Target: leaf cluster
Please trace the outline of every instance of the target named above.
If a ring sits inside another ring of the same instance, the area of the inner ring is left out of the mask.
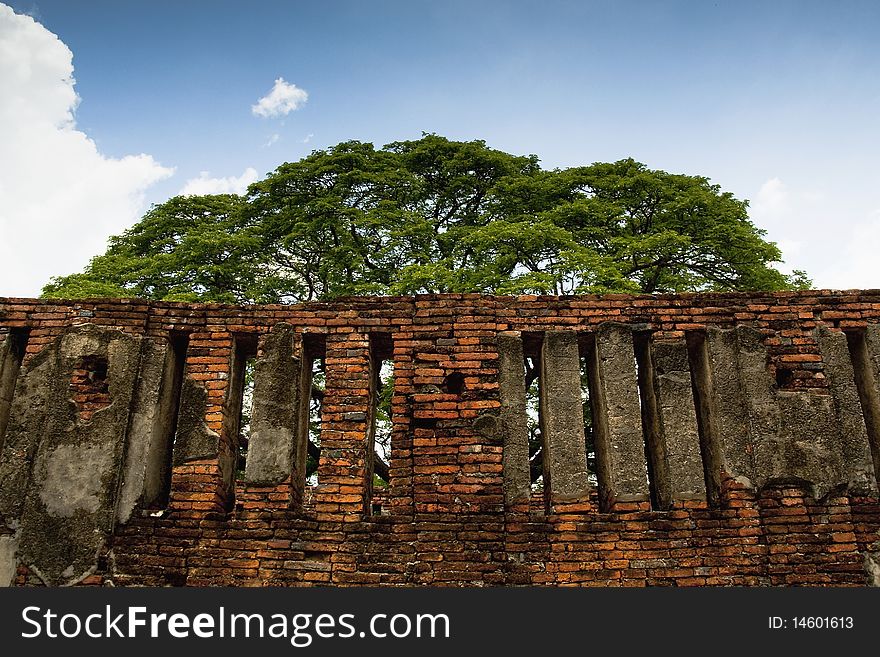
[[[93,258],[83,272],[52,279],[42,294],[53,298],[136,297],[167,300],[260,303],[330,299],[346,295],[400,295],[453,292],[578,294],[596,292],[663,292],[717,290],[775,290],[807,287],[810,281],[802,271],[788,277],[776,268],[782,254],[748,218],[748,205],[703,177],[655,171],[632,159],[557,170],[542,170],[536,156],[517,156],[487,147],[483,141],[459,142],[428,133],[418,140],[394,142],[382,148],[352,140],[283,165],[250,187],[246,195],[179,196],[153,208],[133,227],[112,239],[106,252]]]

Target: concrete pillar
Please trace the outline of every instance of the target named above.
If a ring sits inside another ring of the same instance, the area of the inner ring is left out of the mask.
[[[863,406],[871,405],[872,413],[865,412],[865,417],[874,467],[876,485],[880,486],[880,324],[868,324],[864,336],[866,358],[864,360],[866,364],[862,369],[868,377],[864,386],[865,394]]]
[[[704,473],[692,386],[687,346],[683,339],[669,342],[654,342],[652,346],[655,384],[661,426],[665,442],[669,485],[673,499],[704,499],[706,494]]]
[[[524,359],[522,339],[520,333],[501,333],[498,337],[500,399],[501,403],[500,416],[503,434],[503,483],[505,503],[509,505],[528,501],[531,489],[525,383],[524,374]]]
[[[782,476],[784,469],[778,455],[782,446],[779,441],[782,421],[780,410],[779,397],[774,387],[774,383],[768,371],[768,352],[763,342],[763,334],[757,329],[743,325],[734,328],[737,361],[746,416],[746,425],[749,431],[749,452],[754,466],[753,475],[749,478],[760,490],[767,482]]]
[[[651,499],[647,474],[632,331],[631,327],[615,323],[605,323],[600,326],[593,345],[588,352],[588,370],[590,378],[590,396],[593,412],[594,434],[596,438],[599,489],[603,508],[609,508],[614,502],[645,501]]]
[[[16,560],[26,565],[48,585],[74,584],[96,568],[96,559],[105,547],[114,525],[118,488],[130,415],[138,380],[143,339],[115,330],[86,325],[71,329],[31,361],[21,378],[23,384],[16,393],[8,442],[3,451],[2,467],[13,479],[4,481],[0,498],[4,521],[20,524]],[[107,405],[86,415],[70,398],[69,388],[74,370],[80,368],[84,358],[96,359],[106,363]]]
[[[122,523],[127,522],[138,504],[151,505],[167,495],[167,489],[170,483],[169,441],[173,439],[177,401],[175,395],[179,395],[179,373],[174,351],[166,340],[145,340],[142,344],[140,366],[135,395],[132,404],[123,477],[117,505],[117,520]]]
[[[855,367],[867,365],[864,355],[851,354],[846,334],[822,325],[815,331],[825,365],[825,374],[828,380],[834,404],[835,422],[835,433],[838,439],[843,478],[847,480],[849,489],[855,492],[877,491],[877,486],[870,442],[866,425],[866,415],[863,411]],[[876,378],[869,384],[876,389]],[[875,389],[874,396],[880,399]],[[859,347],[866,341],[861,340]]]
[[[686,335],[686,341],[694,402],[700,446],[701,457],[703,464],[706,499],[709,506],[716,508],[721,505],[724,470],[724,464],[719,433],[719,418],[707,339],[705,332],[691,332]]]
[[[21,338],[14,333],[8,333],[0,339],[0,451],[2,449],[5,431],[8,420],[18,372],[23,358],[24,344],[20,342]]]
[[[541,423],[545,450],[544,454],[545,472],[549,474],[549,480],[544,482],[551,492],[552,499],[566,500],[584,497],[589,494],[581,389],[581,378],[577,334],[572,331],[552,331],[545,334],[542,346],[540,384]]]
[[[304,451],[298,444],[297,438],[300,419],[299,386],[302,375],[303,360],[294,356],[294,332],[290,325],[282,323],[277,325],[262,339],[260,351],[262,355],[255,361],[253,401],[251,428],[245,472],[245,482],[255,485],[276,485],[291,477],[295,470],[294,464],[299,462],[299,452]],[[296,472],[295,481],[305,480],[305,470]]]
[[[716,411],[717,431],[724,472],[750,487],[754,485],[755,471],[750,428],[751,419],[746,398],[749,393],[742,378],[743,366],[754,371],[751,375],[753,392],[762,376],[767,380],[764,387],[767,391],[762,397],[767,398],[769,394],[769,378],[766,371],[766,356],[755,357],[756,353],[740,362],[739,333],[734,329],[720,329],[712,327],[707,330],[706,343],[713,387],[714,407]]]
[[[48,428],[45,424],[47,410],[52,403],[67,404],[65,391],[60,388],[59,360],[57,347],[47,347],[23,368],[18,378],[15,396],[11,403],[4,443],[0,452],[0,519],[10,527],[17,526],[21,516],[25,493],[30,480],[30,474],[36,451],[43,434]]]

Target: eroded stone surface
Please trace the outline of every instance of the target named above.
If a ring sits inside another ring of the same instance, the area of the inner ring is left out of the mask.
[[[773,478],[767,474],[772,470],[767,464],[759,464],[759,454],[765,446],[772,446],[777,442],[781,423],[779,403],[775,395],[774,385],[767,368],[768,357],[761,332],[749,326],[737,326],[734,331],[737,348],[737,364],[746,415],[746,425],[749,438],[748,451],[757,485],[760,489]]]
[[[658,399],[661,425],[666,446],[667,467],[670,487],[673,497],[678,499],[705,498],[705,482],[686,342],[682,340],[673,342],[657,342],[653,344],[654,371],[656,380],[655,388]]]
[[[739,333],[735,330],[710,327],[707,332],[707,347],[711,372],[722,463],[726,474],[749,486],[753,485],[755,473],[752,443],[749,426],[750,418],[742,374],[743,364],[740,360]],[[765,401],[770,397],[769,378],[766,372],[766,357],[745,359],[745,367],[758,370],[757,375],[767,378],[766,393],[761,396]]]
[[[274,485],[290,477],[294,469],[299,409],[299,384],[301,377],[302,360],[294,357],[294,332],[290,324],[278,324],[264,339],[262,345],[263,356],[255,362],[252,418],[245,473],[246,481],[258,485]]]
[[[864,553],[864,566],[866,577],[866,582],[869,586],[880,587],[880,542],[877,542],[868,550]]]
[[[136,393],[132,407],[122,483],[117,504],[117,518],[119,522],[127,522],[138,504],[151,505],[163,495],[170,476],[170,464],[166,462],[170,446],[168,442],[173,439],[176,403],[179,390],[175,385],[175,369],[174,354],[166,340],[144,340],[143,345]]]
[[[66,386],[66,380],[60,384],[58,349],[45,349],[32,360],[19,377],[6,431],[6,436],[0,456],[0,519],[8,526],[20,519],[36,451],[43,434],[40,428],[46,429],[43,423],[47,407],[59,404],[66,406],[67,402],[60,386]]]
[[[105,477],[113,474],[111,470],[112,463],[113,445],[105,442],[82,446],[76,445],[61,445],[45,454],[36,465],[35,476],[44,482],[39,491],[39,495],[47,513],[53,516],[63,518],[72,518],[80,511],[93,515],[100,509]]]
[[[778,390],[767,369],[767,352],[760,332],[748,326],[739,326],[734,329],[710,329],[707,336],[725,468],[729,474],[760,489],[775,485],[794,484],[807,487],[817,498],[842,489],[869,491],[875,488],[869,446],[845,336],[823,327],[816,332],[830,385],[830,395],[820,390]]]
[[[39,411],[25,416],[17,429],[36,445],[34,463],[21,512],[21,537],[17,555],[19,561],[36,569],[47,584],[68,583],[95,567],[97,555],[103,550],[113,527],[117,488],[130,409],[138,375],[142,339],[116,330],[86,325],[70,329],[52,346],[47,349],[49,362],[55,352],[56,370],[42,385],[51,389],[50,402]],[[67,399],[72,374],[85,359],[106,361],[106,377],[109,393],[109,404],[87,416],[82,416],[76,403]],[[41,369],[39,364],[26,374],[35,374]]]
[[[4,534],[0,536],[0,587],[6,587],[11,586],[14,582],[17,566],[17,561],[16,557],[18,546],[18,538],[17,534]]]
[[[497,342],[499,358],[500,417],[503,435],[503,466],[505,503],[512,504],[528,500],[530,492],[530,483],[529,456],[523,347],[521,335],[512,333],[503,333],[498,336]]]
[[[649,486],[646,467],[644,441],[641,425],[641,414],[633,342],[632,327],[615,323],[603,323],[595,337],[597,381],[591,387],[591,394],[596,398],[593,404],[594,414],[602,414],[601,418],[593,417],[596,429],[597,451],[604,451],[604,494],[606,504],[616,501],[645,500],[649,498]]]
[[[542,348],[541,367],[540,399],[545,450],[544,457],[550,476],[549,487],[553,499],[575,499],[589,495],[581,388],[581,378],[577,334],[572,331],[554,331],[545,334]]]
[[[838,445],[840,437],[835,422],[831,396],[788,391],[778,391],[776,397],[780,420],[778,431],[774,436],[765,436],[755,442],[756,484],[760,489],[770,485],[793,483],[805,485],[816,498],[847,484],[841,470],[840,452]]]
[[[825,373],[829,380],[834,407],[836,439],[827,447],[839,455],[841,471],[838,478],[845,481],[849,490],[859,493],[869,493],[876,490],[877,486],[866,424],[856,384],[853,362],[848,348],[846,335],[840,331],[834,331],[823,325],[816,332],[825,365]]]
[[[181,465],[191,461],[218,457],[219,447],[219,434],[208,426],[205,421],[208,398],[206,389],[192,378],[184,377],[182,385],[178,421],[173,450],[173,465]]]

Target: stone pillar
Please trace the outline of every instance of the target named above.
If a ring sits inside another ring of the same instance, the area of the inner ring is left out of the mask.
[[[528,503],[531,490],[525,381],[524,374],[524,359],[522,339],[520,333],[502,333],[498,335],[500,404],[500,413],[503,435],[503,483],[505,502],[508,506],[523,502]]]
[[[754,465],[750,479],[760,490],[768,482],[781,476],[783,469],[778,455],[783,445],[780,441],[780,432],[782,420],[780,409],[780,399],[768,370],[768,356],[761,331],[749,326],[739,325],[733,331],[735,335],[736,360],[746,416],[746,425],[749,435],[748,455]],[[808,426],[816,418],[807,421]]]
[[[126,523],[137,505],[152,505],[166,497],[170,486],[170,448],[169,441],[173,440],[176,418],[177,398],[179,394],[182,363],[176,362],[174,351],[166,340],[145,340],[142,345],[140,366],[134,399],[132,404],[127,446],[123,468],[123,476],[117,504],[117,522]]]
[[[717,406],[706,333],[694,331],[686,334],[686,340],[699,439],[706,491],[706,499],[709,506],[715,508],[721,506],[724,471],[725,471],[719,434],[719,412]]]
[[[60,397],[56,388],[59,367],[57,349],[47,348],[22,369],[16,383],[16,395],[11,401],[8,413],[5,440],[0,448],[0,520],[4,534],[0,536],[0,586],[11,586],[18,564],[17,555],[21,537],[21,518],[32,466],[42,433],[39,429],[44,428],[45,416],[51,397],[56,400]]]
[[[842,331],[834,331],[823,325],[816,330],[816,336],[825,366],[825,371],[834,404],[835,425],[834,431],[841,468],[841,478],[845,479],[850,490],[859,493],[869,493],[878,489],[866,423],[867,412],[863,412],[863,404],[860,398],[859,389],[855,367],[864,367],[869,363],[864,354],[850,354],[847,337]],[[862,382],[874,389],[874,399],[879,399],[874,373],[870,371],[870,381],[866,376]],[[865,340],[859,340],[858,348],[865,345]],[[871,404],[871,400],[866,397],[865,404]]]
[[[21,338],[14,333],[8,333],[0,339],[0,450],[2,450],[3,443],[17,377],[22,360],[25,345],[19,342]]]
[[[755,470],[750,430],[752,419],[747,401],[748,394],[756,392],[766,402],[770,396],[769,377],[766,371],[766,355],[752,350],[750,357],[740,358],[739,332],[735,329],[720,329],[712,327],[707,330],[706,344],[710,366],[719,442],[724,472],[747,486],[754,486]],[[743,377],[744,368],[752,384],[747,387]]]
[[[545,490],[549,488],[552,500],[568,500],[586,497],[589,493],[581,389],[580,362],[577,335],[574,331],[550,331],[545,334],[541,354],[540,392],[541,424],[544,444]]]
[[[861,340],[859,348],[852,351],[854,355],[859,354],[854,360],[854,366],[856,371],[862,405],[875,473],[875,486],[880,484],[880,324],[869,324]]]
[[[137,393],[144,339],[115,330],[86,325],[73,328],[31,360],[21,375],[12,410],[7,439],[0,457],[0,512],[7,527],[16,531],[14,538],[5,540],[4,550],[15,549],[14,562],[24,564],[47,585],[73,584],[92,573],[113,529],[130,417]]]
[[[308,422],[308,416],[303,420],[300,416],[300,396],[309,392],[300,390],[304,359],[294,357],[294,332],[290,325],[282,323],[275,326],[270,333],[263,337],[260,347],[260,356],[256,361],[254,369],[254,384],[251,428],[245,472],[245,480],[248,484],[273,486],[281,483],[293,475],[292,486],[298,489],[300,498],[305,477],[304,458],[305,445],[300,445],[297,439],[300,421]]]
[[[21,516],[25,492],[29,483],[31,469],[41,437],[47,411],[51,404],[63,403],[66,407],[66,380],[59,391],[60,367],[57,346],[46,347],[21,370],[16,387],[16,393],[11,403],[4,443],[0,452],[0,519],[8,526],[17,526]]]
[[[684,340],[674,341],[654,342],[652,346],[656,394],[663,436],[665,441],[667,469],[670,489],[673,499],[706,499],[704,473],[692,386],[687,346]]]
[[[588,369],[590,380],[590,391],[596,446],[600,495],[603,509],[608,509],[616,502],[647,501],[650,497],[646,466],[633,339],[631,327],[615,323],[605,323],[600,326],[593,345],[588,352]]]

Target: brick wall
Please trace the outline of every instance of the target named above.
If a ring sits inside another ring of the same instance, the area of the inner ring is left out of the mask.
[[[454,295],[395,298],[355,298],[290,306],[234,306],[118,300],[53,301],[0,298],[0,435],[0,567],[14,584],[219,585],[865,585],[869,561],[880,558],[877,477],[880,453],[880,291],[561,297]],[[392,434],[387,487],[372,489],[372,443],[378,362],[393,360]],[[322,406],[317,486],[305,481],[307,380],[313,358],[322,358],[326,381]],[[523,357],[544,364],[539,378],[543,492],[529,471]],[[256,357],[253,422],[245,472],[236,466],[244,360]],[[586,396],[596,453],[587,458],[581,402]],[[95,446],[114,455],[104,461]]]

